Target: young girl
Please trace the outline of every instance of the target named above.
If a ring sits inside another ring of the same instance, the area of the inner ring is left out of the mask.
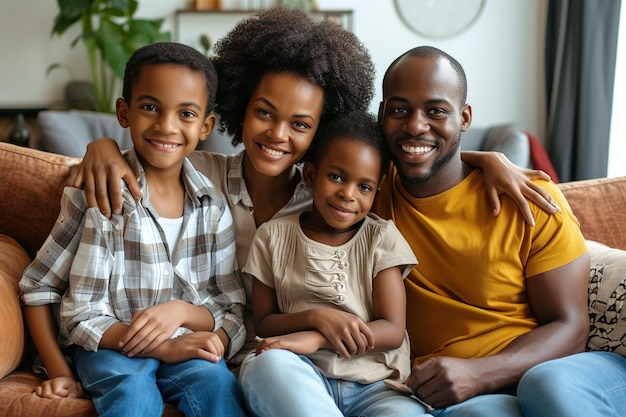
[[[269,9],[241,22],[216,44],[214,62],[219,74],[216,112],[219,116],[221,128],[231,135],[233,144],[244,143],[245,150],[233,156],[194,151],[189,157],[195,168],[207,176],[226,196],[233,216],[237,246],[237,258],[240,266],[245,265],[251,241],[258,226],[270,219],[302,211],[311,206],[311,195],[302,178],[302,168],[299,163],[311,145],[318,127],[334,116],[351,111],[368,109],[374,90],[374,68],[368,51],[354,34],[331,22],[314,22],[306,13],[291,9]],[[120,177],[125,180],[130,190],[138,197],[141,193],[133,173],[122,157],[116,143],[109,139],[102,139],[89,144],[74,186],[84,186],[90,206],[99,206],[104,215],[121,210]],[[516,198],[524,213],[529,212],[520,190],[532,198],[544,198],[524,176],[502,164],[497,157],[466,154],[472,164],[482,164],[492,175],[492,179]],[[326,337],[337,342],[336,348],[340,349],[341,330],[346,324],[342,315],[331,320],[327,317],[317,321]],[[254,339],[250,339],[233,363],[238,364],[255,345]],[[249,337],[254,335],[251,317],[251,307],[248,302],[246,327]],[[538,201],[546,210],[553,210],[546,195],[546,200]],[[539,171],[524,171],[530,176],[545,175]],[[251,295],[251,282],[245,281],[247,295]],[[337,325],[328,326],[329,320]]]
[[[258,416],[393,416],[417,416],[425,413],[424,407],[414,399],[386,387],[383,380],[389,378],[402,382],[410,371],[409,342],[406,330],[406,301],[403,279],[417,263],[413,252],[393,223],[369,213],[381,179],[389,163],[386,146],[375,119],[364,111],[343,114],[319,129],[309,162],[305,164],[303,173],[306,185],[312,189],[313,203],[311,210],[271,220],[260,226],[255,236],[244,272],[251,277],[255,325],[258,335],[265,337],[241,367],[240,378],[251,411]],[[311,324],[312,311],[323,309],[335,311],[353,318],[354,327],[348,328],[349,335],[339,350]],[[307,365],[289,381],[275,374],[296,361]],[[298,400],[283,394],[289,385],[297,386],[308,395]]]

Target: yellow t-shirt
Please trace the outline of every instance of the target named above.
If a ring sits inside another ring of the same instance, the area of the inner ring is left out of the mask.
[[[393,220],[412,248],[420,263],[405,280],[407,292],[407,325],[411,343],[412,358],[418,363],[432,356],[449,356],[461,358],[475,358],[497,353],[519,336],[538,326],[526,296],[526,278],[563,266],[586,252],[586,246],[577,221],[563,195],[554,183],[539,180],[535,181],[547,190],[561,208],[561,213],[551,215],[529,202],[536,224],[532,227],[528,226],[513,200],[502,196],[502,210],[498,217],[493,216],[484,191],[482,171],[476,170],[456,186],[440,194],[425,198],[414,198],[403,187],[393,166],[381,186],[381,191],[375,203],[375,210],[381,217]]]

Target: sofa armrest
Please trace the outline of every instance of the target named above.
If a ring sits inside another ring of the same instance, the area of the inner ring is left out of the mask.
[[[25,343],[25,330],[21,307],[19,301],[19,281],[25,268],[30,264],[31,260],[25,250],[11,237],[0,234],[0,272],[0,335],[0,380],[15,369],[19,365],[23,358]]]

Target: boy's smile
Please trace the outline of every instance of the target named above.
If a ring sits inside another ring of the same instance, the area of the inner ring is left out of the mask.
[[[208,97],[205,80],[201,74],[182,66],[171,64],[143,66],[137,80],[132,87],[130,103],[120,98],[116,103],[118,116],[121,126],[130,128],[133,144],[147,174],[152,168],[181,170],[183,159],[196,148],[199,140],[205,140],[211,132],[215,119],[213,115],[205,116]]]

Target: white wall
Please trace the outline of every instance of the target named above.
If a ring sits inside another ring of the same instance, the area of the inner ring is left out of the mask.
[[[376,89],[380,88],[382,75],[390,62],[403,52],[417,45],[430,44],[439,47],[454,56],[464,65],[469,81],[469,101],[473,106],[474,127],[511,122],[518,123],[543,139],[545,128],[544,122],[545,110],[543,64],[543,41],[545,30],[546,1],[540,0],[487,0],[482,14],[474,25],[461,34],[450,39],[434,41],[416,35],[403,24],[396,12],[392,0],[316,0],[321,9],[354,9],[353,30],[369,49],[378,69]],[[82,44],[70,49],[70,44],[78,30],[60,37],[50,37],[54,16],[58,13],[56,0],[0,0],[0,58],[0,107],[48,105],[62,102],[63,86],[69,77],[59,69],[45,78],[44,71],[52,62],[61,62],[70,64],[77,78],[89,79],[89,74]],[[166,28],[172,30],[175,9],[192,8],[192,0],[143,0],[137,14],[144,17],[167,17]],[[226,7],[245,6],[249,0],[223,0]],[[380,98],[379,92],[373,100],[371,110],[376,112]]]
[[[626,164],[624,164],[624,155],[626,155],[626,141],[624,137],[623,121],[622,117],[626,112],[626,23],[620,25],[618,41],[613,103],[611,123],[611,128],[607,177],[626,176]],[[620,13],[620,22],[626,22],[626,5],[623,3]]]

